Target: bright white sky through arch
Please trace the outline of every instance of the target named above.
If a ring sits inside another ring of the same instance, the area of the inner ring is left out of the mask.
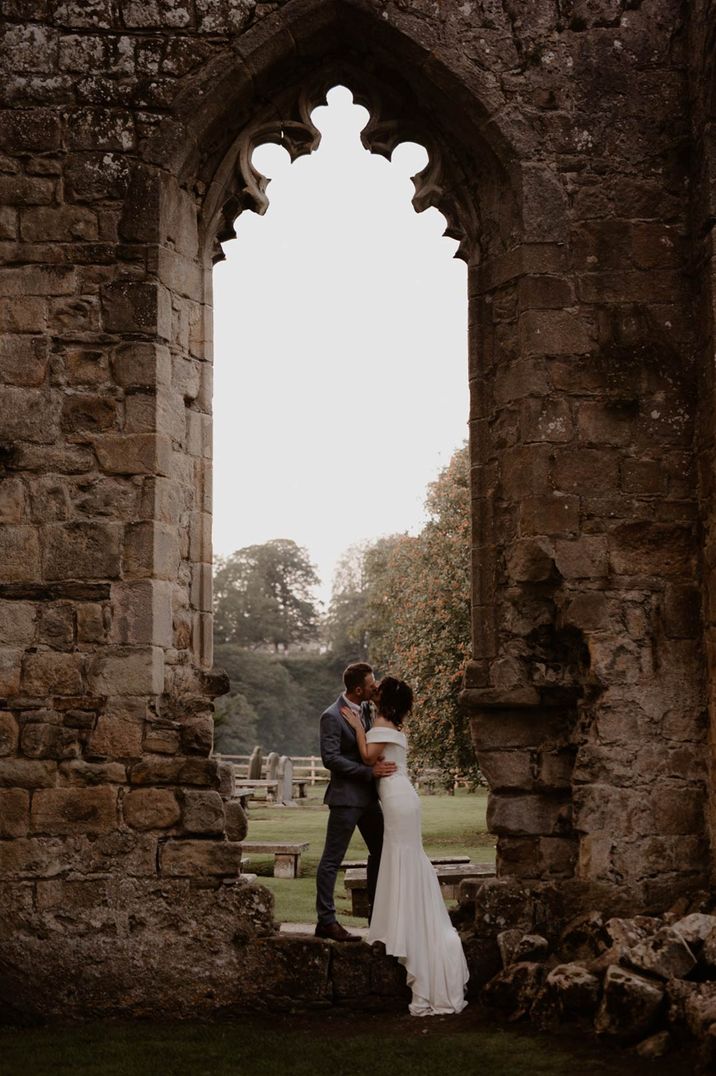
[[[317,152],[291,163],[285,150],[275,146],[259,147],[253,163],[270,178],[267,214],[242,213],[236,224],[237,239],[225,245],[226,260],[214,269],[215,353],[214,443],[214,551],[217,556],[274,538],[290,538],[307,548],[323,582],[319,597],[327,602],[336,561],[350,544],[398,532],[416,533],[424,522],[425,490],[467,435],[468,410],[466,266],[453,256],[457,243],[444,237],[445,220],[435,208],[416,215],[410,201],[414,190],[410,177],[428,160],[424,149],[410,143],[397,148],[390,162],[363,149],[358,136],[369,116],[345,88],[336,87],[312,116],[323,137]]]

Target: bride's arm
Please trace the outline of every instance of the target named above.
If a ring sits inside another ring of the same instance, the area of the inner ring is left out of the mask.
[[[345,719],[355,731],[359,750],[363,762],[372,766],[382,755],[384,745],[379,743],[367,743],[365,731],[359,717],[352,711],[346,708],[342,708],[341,713]]]

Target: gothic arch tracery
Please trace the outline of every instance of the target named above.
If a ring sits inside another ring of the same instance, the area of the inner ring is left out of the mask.
[[[265,213],[269,204],[267,189],[270,180],[259,172],[253,163],[253,153],[258,146],[268,143],[279,145],[287,151],[292,161],[317,149],[322,135],[311,120],[312,110],[326,103],[326,94],[335,85],[346,85],[353,93],[354,101],[367,109],[370,119],[361,133],[362,144],[367,150],[389,159],[398,144],[410,141],[423,145],[429,155],[427,165],[412,178],[415,190],[412,202],[417,213],[435,206],[447,220],[445,234],[459,243],[455,256],[467,261],[476,249],[478,230],[477,215],[466,177],[458,162],[445,146],[428,131],[427,125],[409,116],[395,94],[383,92],[353,68],[326,71],[321,78],[295,92],[283,94],[241,131],[205,200],[205,214],[212,237],[212,257],[215,262],[223,258],[221,244],[235,237],[234,221],[247,208],[260,215]]]

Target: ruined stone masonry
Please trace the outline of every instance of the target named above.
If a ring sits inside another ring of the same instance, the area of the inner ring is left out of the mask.
[[[246,826],[212,748],[212,699],[226,687],[211,653],[211,271],[242,210],[266,211],[267,183],[250,162],[256,144],[277,141],[296,157],[318,144],[310,113],[332,85],[345,83],[370,111],[365,146],[385,155],[404,139],[423,143],[430,161],[416,180],[415,209],[438,206],[469,267],[474,627],[463,700],[471,712],[478,758],[491,789],[489,820],[498,839],[499,892],[526,888],[557,924],[593,907],[605,915],[661,911],[712,882],[715,803],[711,739],[716,651],[715,431],[716,13],[712,0],[324,0],[2,0],[3,99],[0,114],[0,824],[0,1008],[69,1016],[113,1012],[188,1015],[258,1006],[401,998],[401,980],[388,961],[274,933],[270,894],[241,879],[239,845]],[[469,950],[476,985],[498,969],[480,941],[489,896],[475,893]]]

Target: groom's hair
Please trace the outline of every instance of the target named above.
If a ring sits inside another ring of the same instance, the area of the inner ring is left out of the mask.
[[[343,674],[343,680],[346,691],[349,692],[353,691],[357,688],[362,687],[365,679],[369,675],[373,673],[373,668],[368,664],[364,662],[357,662],[347,666]]]

